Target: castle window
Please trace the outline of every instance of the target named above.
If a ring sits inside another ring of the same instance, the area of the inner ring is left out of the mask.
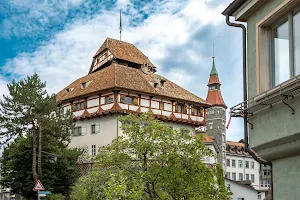
[[[75,127],[73,131],[73,136],[80,136],[81,134],[81,127]]]
[[[80,103],[76,103],[75,106],[75,111],[81,110],[85,109],[85,103],[83,102],[78,102]]]
[[[96,156],[96,145],[92,145],[92,156]]]
[[[100,127],[101,126],[97,125],[93,124],[92,126],[91,124],[91,134],[95,134],[99,133]]]
[[[182,113],[183,109],[183,105],[181,104],[176,104],[175,107],[175,112],[178,113]]]
[[[85,135],[86,131],[86,130],[85,126],[82,127],[80,126],[76,127],[73,129],[73,136],[81,136]]]
[[[138,99],[139,98],[130,96],[122,95],[121,94],[120,101],[121,103],[134,105],[138,105]]]
[[[114,98],[111,96],[106,96],[105,99],[105,104],[109,104],[114,102]]]
[[[183,108],[183,114],[187,114],[188,110],[188,109],[187,105],[184,105]]]
[[[203,117],[204,115],[204,110],[201,106],[201,108],[197,107],[192,107],[192,113],[191,114],[195,116]]]

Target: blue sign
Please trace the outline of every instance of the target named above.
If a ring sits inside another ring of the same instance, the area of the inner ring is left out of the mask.
[[[48,194],[51,194],[51,191],[39,191],[39,194],[46,194],[44,195]]]

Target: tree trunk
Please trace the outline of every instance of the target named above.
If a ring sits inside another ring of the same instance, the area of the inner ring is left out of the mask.
[[[37,146],[36,141],[36,129],[33,129],[33,150],[32,157],[33,155],[32,160],[32,171],[34,183],[38,182],[37,181],[37,174],[36,163],[37,165],[36,160],[36,156],[37,158],[36,151]]]
[[[42,179],[42,168],[41,164],[42,154],[42,128],[40,124],[39,127],[39,139],[38,144],[39,142],[38,149],[38,173],[39,179]]]

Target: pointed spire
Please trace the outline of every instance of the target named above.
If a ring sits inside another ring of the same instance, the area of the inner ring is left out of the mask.
[[[213,63],[211,73],[210,71],[210,76],[217,75],[218,75],[218,73],[215,66],[215,60],[214,62],[215,56],[211,57],[213,58]]]
[[[206,100],[207,101],[214,106],[220,106],[226,108],[227,108],[222,97],[221,91],[220,88],[221,85],[218,77],[218,73],[215,66],[215,61],[214,63],[215,56],[213,56],[213,61],[212,68],[210,74],[208,86],[209,90],[208,89],[208,94]]]

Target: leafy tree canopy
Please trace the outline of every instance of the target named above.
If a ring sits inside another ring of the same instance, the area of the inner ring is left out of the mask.
[[[46,190],[52,191],[54,193],[61,193],[68,195],[70,186],[74,183],[76,179],[79,175],[75,164],[82,151],[75,149],[68,149],[65,144],[56,140],[55,138],[50,136],[49,138],[44,137],[43,144],[43,150],[42,154],[43,162],[42,161],[43,176],[42,183]],[[19,137],[4,150],[1,162],[2,166],[2,172],[1,185],[10,188],[13,193],[19,194],[28,199],[32,198],[36,196],[36,192],[33,191],[34,184],[32,180],[32,173],[31,168],[32,164],[31,160],[32,156],[32,136],[26,137]]]
[[[140,116],[132,115],[124,116],[119,119],[122,124],[123,133],[109,145],[99,149],[96,167],[86,176],[80,178],[74,186],[71,195],[71,200],[83,200],[88,199],[92,200],[105,199],[170,199],[208,200],[224,200],[229,199],[228,193],[223,186],[218,184],[222,182],[223,176],[219,176],[220,170],[212,168],[202,162],[206,156],[211,156],[211,152],[201,141],[200,136],[193,136],[192,132],[184,129],[178,130],[173,130],[164,123],[154,119],[150,113],[145,113]]]
[[[55,192],[66,193],[69,187],[76,176],[75,169],[75,163],[81,151],[75,149],[71,150],[67,149],[68,144],[70,141],[70,132],[73,127],[73,122],[71,112],[63,113],[57,105],[55,94],[49,95],[46,90],[46,83],[42,82],[37,74],[35,74],[19,81],[14,80],[8,85],[9,95],[4,95],[0,103],[0,141],[7,147],[3,153],[2,166],[2,185],[11,188],[13,192],[21,194],[27,198],[34,197],[35,193],[32,190],[33,186],[39,178],[46,188]]]

